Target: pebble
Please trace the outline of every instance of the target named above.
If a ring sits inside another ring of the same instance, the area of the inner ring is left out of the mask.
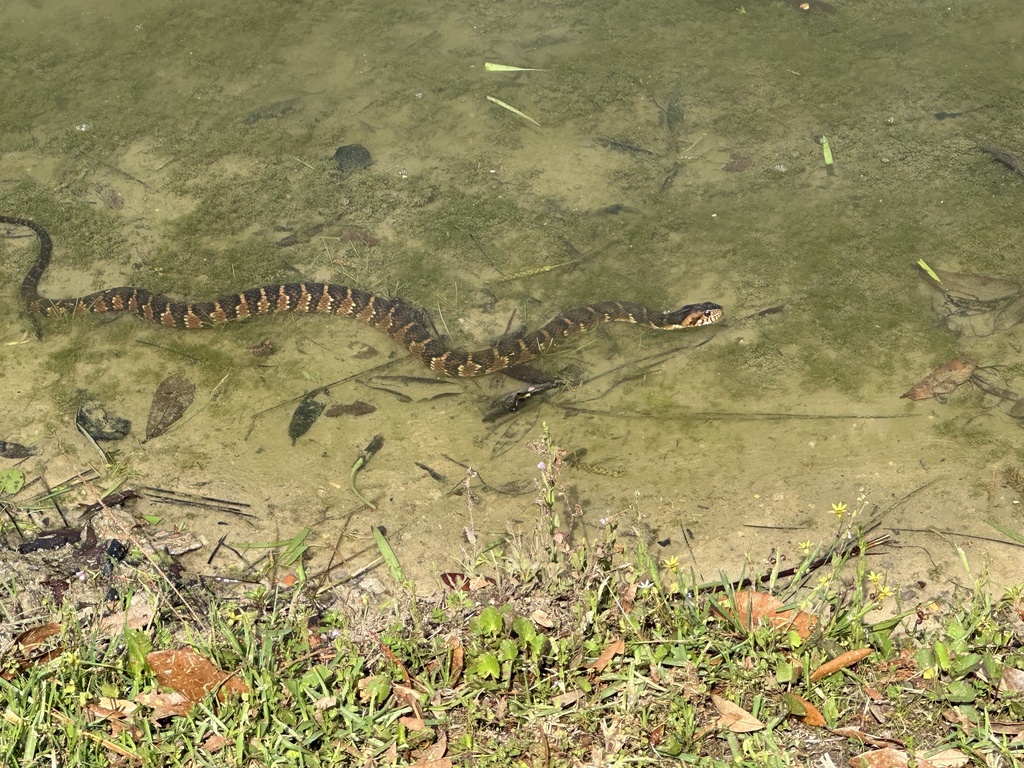
[[[359,144],[351,144],[338,147],[333,157],[340,171],[344,173],[367,168],[374,162],[368,149]]]

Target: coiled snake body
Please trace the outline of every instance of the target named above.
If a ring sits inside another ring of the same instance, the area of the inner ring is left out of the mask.
[[[88,313],[128,312],[148,320],[181,329],[197,329],[255,316],[283,312],[328,314],[355,318],[389,335],[431,370],[455,377],[474,377],[498,372],[525,363],[560,343],[606,322],[627,322],[665,330],[692,328],[714,323],[722,317],[722,307],[710,302],[688,305],[669,312],[659,312],[636,303],[602,302],[564,311],[534,332],[503,337],[488,348],[470,352],[450,348],[443,340],[433,335],[418,309],[398,298],[387,298],[344,285],[324,283],[298,283],[267,285],[207,302],[179,302],[138,287],[115,287],[71,299],[50,299],[39,295],[38,285],[52,255],[53,241],[42,225],[27,219],[0,215],[0,222],[28,227],[40,238],[40,253],[21,284],[20,295],[30,312],[52,317],[78,316]]]

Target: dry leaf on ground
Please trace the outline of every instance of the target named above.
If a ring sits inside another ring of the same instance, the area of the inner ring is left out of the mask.
[[[146,433],[146,441],[150,440],[163,434],[175,423],[179,420],[194,400],[195,384],[184,376],[173,374],[161,382],[156,391],[152,402],[149,414]]]
[[[825,727],[827,723],[821,712],[810,702],[806,699],[789,691],[784,696],[790,708],[791,714],[800,718],[804,724],[814,727]]]
[[[849,763],[852,768],[908,768],[911,764],[911,759],[905,751],[889,748],[868,752],[850,759]],[[956,749],[948,749],[926,758],[916,755],[913,761],[914,768],[959,768],[969,762],[968,756]]]
[[[621,654],[625,652],[625,644],[623,640],[617,639],[607,645],[598,658],[598,659],[586,666],[600,673],[605,669],[615,655]]]
[[[809,679],[814,682],[855,664],[871,655],[874,651],[870,648],[862,648],[844,652],[830,661],[823,664],[811,672]]]
[[[414,766],[435,766],[442,761],[447,750],[447,737],[444,731],[440,731],[437,741],[414,753],[415,761]]]
[[[1002,675],[999,684],[999,690],[1002,692],[1019,692],[1024,691],[1024,671],[1008,666],[1004,666]]]
[[[141,692],[134,697],[135,702],[153,709],[148,718],[152,721],[156,721],[166,717],[187,715],[193,706],[193,702],[185,696],[178,692],[165,693]]]
[[[100,619],[97,629],[101,636],[109,638],[122,633],[126,627],[133,629],[144,629],[150,625],[156,613],[157,602],[155,598],[140,591],[133,595],[126,609],[117,613],[106,616]]]
[[[711,699],[720,714],[718,726],[726,728],[734,733],[748,733],[764,729],[764,724],[743,708],[720,696],[712,694]]]
[[[770,625],[783,631],[794,630],[801,639],[807,639],[816,623],[815,617],[802,611],[790,610],[780,610],[784,604],[777,598],[769,594],[750,590],[742,590],[735,593],[735,601],[738,615],[734,618],[739,625],[748,631],[762,625]],[[731,606],[726,602],[719,605],[723,613],[729,614]]]
[[[218,700],[223,701],[227,693],[245,693],[250,690],[245,683],[234,675],[221,670],[209,660],[191,648],[178,649],[152,652],[146,658],[148,666],[152,669],[160,684],[181,694],[193,703],[201,700],[210,692],[217,688]]]
[[[458,681],[464,668],[464,648],[459,638],[453,635],[448,640],[448,645],[450,649],[450,672],[451,680],[450,684],[453,688]]]

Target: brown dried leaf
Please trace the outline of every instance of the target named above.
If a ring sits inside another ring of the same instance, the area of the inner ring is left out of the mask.
[[[228,693],[245,693],[250,690],[245,683],[234,675],[223,671],[192,648],[177,649],[151,652],[147,656],[147,663],[156,676],[159,683],[181,694],[193,703],[201,700],[210,692],[217,688],[218,700],[223,701]]]
[[[179,420],[194,399],[195,385],[188,378],[175,374],[168,377],[161,382],[157,389],[152,402],[148,418],[146,434],[146,441],[150,440],[166,432],[175,422]]]
[[[448,644],[451,650],[450,655],[450,667],[451,681],[450,685],[454,687],[459,679],[464,668],[464,649],[458,637],[452,636],[448,639]]]
[[[990,728],[993,733],[1004,735],[1012,735],[1018,737],[1024,735],[1024,723],[1015,722],[991,721]]]
[[[444,756],[447,750],[447,737],[444,731],[441,731],[435,743],[425,747],[422,751],[415,755],[417,760],[416,765],[423,763],[429,763],[441,760]]]
[[[1004,666],[1002,676],[999,685],[1000,692],[1019,692],[1024,691],[1024,671],[1008,666]]]
[[[212,754],[218,752],[226,746],[230,745],[234,741],[223,736],[211,733],[203,743],[203,746],[206,751]]]
[[[897,747],[904,747],[903,743],[895,739],[877,736],[870,734],[855,726],[832,729],[832,733],[856,741],[876,747],[881,748],[892,746]]]
[[[618,639],[608,644],[597,659],[597,660],[585,666],[599,672],[603,671],[614,657],[625,652],[625,644],[623,640]]]
[[[938,367],[916,385],[900,396],[912,400],[920,400],[948,395],[965,382],[969,380],[978,364],[965,358],[954,358]]]
[[[970,758],[965,754],[959,750],[950,748],[932,755],[927,758],[927,762],[940,768],[960,768],[970,762]]]
[[[804,712],[799,718],[807,725],[814,727],[824,727],[828,724],[822,714],[814,705],[804,698],[789,691],[785,696],[796,701],[802,707]]]
[[[586,696],[586,693],[580,689],[575,689],[553,697],[552,702],[553,706],[563,709],[573,704]]]
[[[126,610],[103,617],[96,628],[102,637],[110,637],[121,634],[126,627],[133,629],[142,629],[150,625],[155,615],[156,609],[156,599],[139,590],[132,598]]]
[[[45,640],[55,635],[59,635],[61,631],[61,624],[54,622],[35,627],[27,630],[19,635],[16,640],[17,644],[25,651],[33,651],[39,646],[43,644]]]
[[[885,748],[865,753],[849,760],[850,768],[909,768],[909,758],[906,752],[890,748]],[[935,764],[928,760],[916,757],[914,761],[915,768],[936,768]]]
[[[149,719],[154,721],[171,716],[182,716],[187,715],[193,706],[193,702],[179,692],[165,693],[141,692],[135,696],[135,701],[140,704],[149,707],[153,710],[150,714]]]
[[[748,631],[762,625],[769,625],[784,631],[794,630],[801,639],[808,639],[816,622],[816,618],[806,612],[791,610],[780,610],[784,604],[777,598],[769,594],[748,590],[742,590],[735,593],[735,597],[738,614],[735,618],[739,625]],[[727,614],[730,606],[726,603],[719,606]]]
[[[758,731],[764,728],[764,724],[747,711],[725,698],[712,694],[712,702],[720,714],[718,726],[726,728],[734,733],[746,733]]]

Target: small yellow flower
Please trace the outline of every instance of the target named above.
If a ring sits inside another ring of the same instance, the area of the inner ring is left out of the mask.
[[[876,601],[879,603],[883,602],[885,599],[890,598],[895,596],[895,592],[891,587],[887,586],[882,586],[878,591],[876,595]]]
[[[803,555],[809,554],[812,544],[811,540],[807,540],[799,543],[799,547]]]
[[[662,561],[662,566],[668,570],[673,573],[677,573],[679,566],[679,560],[677,556],[672,556],[667,558]]]
[[[847,505],[843,501],[838,503],[832,503],[832,513],[836,515],[839,520],[843,520],[842,519],[847,509]]]
[[[871,571],[867,577],[868,579],[877,590],[885,579],[885,575]]]

